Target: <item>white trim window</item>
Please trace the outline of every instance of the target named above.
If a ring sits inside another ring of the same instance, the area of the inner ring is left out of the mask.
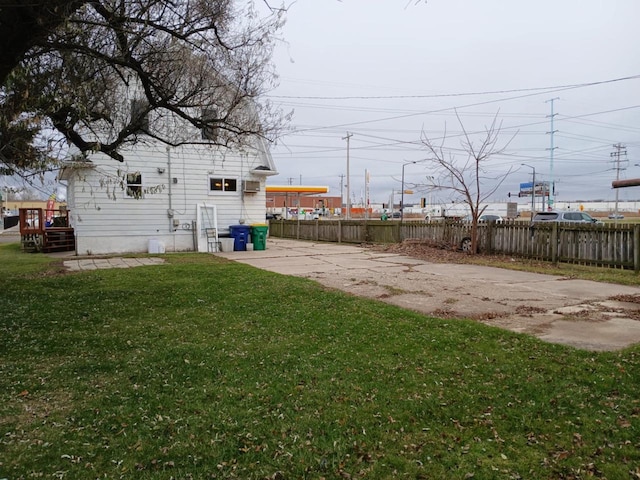
[[[225,178],[221,177],[209,176],[209,193],[230,192],[236,192],[238,189],[238,180],[235,178]]]
[[[143,197],[143,193],[142,174],[139,172],[135,172],[133,173],[127,173],[126,178],[125,193],[126,197],[138,199]]]

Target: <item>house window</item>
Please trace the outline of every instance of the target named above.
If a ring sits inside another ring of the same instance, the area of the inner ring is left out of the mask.
[[[202,112],[202,118],[203,122],[210,122],[208,125],[201,129],[201,136],[203,140],[210,140],[215,142],[218,138],[218,127],[216,123],[218,119],[217,114],[217,110],[212,108],[205,108]]]
[[[133,99],[131,102],[131,125],[135,128],[136,132],[145,133],[149,131],[149,104],[146,99]]]
[[[214,177],[210,177],[209,180],[210,188],[209,186],[211,192],[233,192],[237,191],[237,180],[235,179]]]
[[[141,198],[143,193],[142,180],[142,176],[140,172],[128,174],[126,176],[126,196],[134,198]]]

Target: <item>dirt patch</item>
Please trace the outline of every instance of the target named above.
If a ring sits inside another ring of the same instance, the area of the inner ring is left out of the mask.
[[[589,344],[583,338],[578,341],[571,338],[558,338],[554,336],[554,325],[568,322],[584,325],[602,324],[614,319],[622,319],[626,322],[633,321],[640,321],[640,294],[623,294],[610,296],[599,301],[586,300],[577,298],[575,302],[565,300],[558,309],[539,297],[530,297],[526,295],[520,298],[509,297],[506,291],[503,296],[494,290],[490,295],[480,296],[482,288],[479,284],[464,286],[449,279],[445,284],[439,286],[438,293],[430,295],[440,300],[438,305],[425,306],[426,301],[416,308],[416,302],[404,302],[406,307],[413,308],[441,318],[466,318],[515,331],[532,334],[549,340],[595,350],[615,349],[619,345],[614,341],[610,343]],[[538,266],[548,269],[554,267],[546,263],[504,255],[485,255],[473,256],[446,245],[439,245],[421,240],[408,240],[399,244],[368,246],[369,251],[401,255],[436,264],[463,265],[490,265],[495,267],[521,265],[529,267]],[[401,299],[391,299],[384,297],[380,299],[402,305]],[[552,281],[565,282],[573,279],[566,277],[555,277]]]
[[[517,307],[516,308],[516,313],[520,315],[528,315],[530,316],[534,314],[545,313],[546,309],[539,307],[530,306],[526,305],[521,305]]]
[[[609,298],[613,300],[621,302],[630,303],[640,304],[640,295],[617,295]]]
[[[492,264],[498,266],[502,264],[507,265],[517,265],[538,266],[548,268],[554,268],[549,263],[537,262],[534,260],[518,258],[507,255],[491,255],[487,254],[477,255],[471,255],[447,244],[442,244],[426,241],[419,239],[407,239],[401,243],[384,245],[369,245],[365,246],[372,251],[404,255],[430,262],[436,263],[469,264],[483,265]],[[640,296],[637,301],[640,303]]]

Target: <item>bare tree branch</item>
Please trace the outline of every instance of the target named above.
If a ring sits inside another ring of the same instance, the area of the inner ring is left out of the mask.
[[[462,130],[462,139],[460,143],[466,158],[462,161],[453,153],[445,154],[444,147],[447,138],[446,129],[440,145],[435,145],[423,130],[421,140],[426,149],[432,156],[431,161],[436,171],[440,173],[441,181],[438,182],[438,188],[451,191],[460,196],[462,202],[470,208],[472,222],[471,227],[471,250],[474,254],[477,250],[478,219],[486,207],[485,203],[498,189],[510,173],[510,168],[507,173],[496,179],[488,187],[482,174],[485,165],[495,156],[504,153],[517,133],[512,136],[508,141],[499,146],[499,142],[502,124],[498,124],[498,113],[494,117],[490,126],[486,127],[483,135],[478,143],[476,138],[465,127],[457,111],[456,116]]]
[[[270,62],[274,35],[283,23],[282,9],[266,18],[261,18],[250,3],[240,12],[233,0],[95,0],[83,2],[51,2],[47,5],[63,4],[67,10],[58,12],[61,18],[47,34],[36,39],[22,55],[18,68],[13,68],[0,90],[0,162],[15,167],[35,166],[49,158],[46,149],[34,142],[39,131],[55,131],[82,152],[102,152],[122,162],[121,148],[144,139],[156,140],[171,145],[204,143],[199,131],[214,128],[219,134],[205,142],[223,146],[244,145],[257,135],[271,141],[276,138],[286,117],[261,97],[275,86],[276,77]],[[137,117],[132,114],[132,102],[144,100],[147,104]],[[171,119],[171,128],[164,127],[161,119]],[[5,11],[0,8],[0,21]],[[31,143],[32,149],[21,148]]]

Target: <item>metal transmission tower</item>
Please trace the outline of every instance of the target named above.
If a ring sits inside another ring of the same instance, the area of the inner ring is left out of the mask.
[[[616,183],[620,178],[620,172],[622,169],[620,164],[622,156],[627,156],[626,146],[619,143],[612,146],[617,150],[610,153],[610,157],[614,159],[615,163],[616,177]],[[614,218],[616,222],[618,219],[618,212],[619,191],[620,190],[616,189],[615,196],[615,201]]]
[[[554,118],[556,114],[554,112],[554,101],[559,99],[559,97],[555,97],[546,101],[546,103],[551,103],[550,126],[550,132],[546,132],[550,135],[550,174],[548,198],[547,204],[550,209],[553,208],[555,199],[554,198],[555,193],[554,172],[554,151],[557,147],[554,146],[554,133],[558,132],[554,128]],[[543,197],[543,206],[544,204],[544,195]]]

